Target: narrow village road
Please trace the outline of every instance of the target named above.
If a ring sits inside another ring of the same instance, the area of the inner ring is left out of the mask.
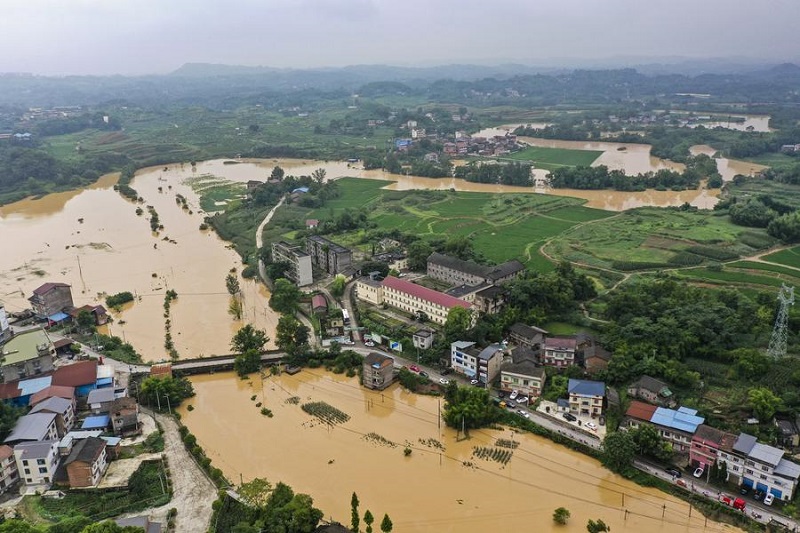
[[[164,452],[166,456],[173,486],[173,499],[164,507],[177,509],[176,523],[176,532],[181,533],[192,533],[208,531],[212,515],[212,504],[217,497],[217,489],[190,455],[182,442],[176,421],[172,417],[158,414],[153,414],[163,429],[163,433],[165,445]],[[151,511],[159,515],[159,508]],[[149,411],[142,409],[143,413],[150,415]]]
[[[256,254],[263,247],[263,228],[267,225],[274,215],[278,208],[282,206],[287,196],[284,196],[268,213],[257,228],[255,237],[256,239]],[[259,273],[263,282],[266,283],[266,272],[264,263],[259,256]]]

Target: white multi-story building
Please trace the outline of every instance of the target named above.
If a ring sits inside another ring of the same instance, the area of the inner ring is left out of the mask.
[[[273,262],[286,262],[291,266],[286,273],[287,277],[301,287],[312,284],[313,280],[312,260],[310,255],[299,246],[292,245],[283,241],[272,243],[272,258]]]
[[[445,324],[449,311],[455,307],[461,307],[471,311],[471,303],[420,285],[391,276],[382,281],[383,303],[411,314],[425,313],[430,321],[441,325]]]
[[[773,494],[775,498],[785,501],[791,500],[800,478],[800,466],[784,458],[784,451],[774,447],[757,442],[757,437],[744,433],[740,433],[733,445],[729,447],[724,446],[719,449],[717,461],[726,463],[728,474],[728,479],[739,485]]]
[[[489,346],[481,350],[477,349],[474,342],[464,341],[456,341],[451,344],[451,366],[453,370],[470,378],[475,379],[487,384],[491,382],[498,374],[502,363],[503,355],[502,346],[495,344]]]
[[[0,494],[4,493],[7,489],[17,481],[18,477],[18,471],[12,448],[7,445],[2,445],[0,448]]]
[[[20,478],[28,485],[51,485],[59,463],[58,440],[46,440],[39,442],[23,442],[14,446],[14,455]]]

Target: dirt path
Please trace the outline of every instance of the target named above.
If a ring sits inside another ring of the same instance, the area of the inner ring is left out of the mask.
[[[189,533],[204,532],[208,530],[212,514],[212,504],[217,497],[217,489],[189,454],[181,440],[177,423],[172,417],[156,414],[156,418],[164,430],[165,453],[173,485],[173,498],[166,506],[150,511],[159,516],[162,510],[174,507],[178,512],[176,518],[176,532],[181,533]]]
[[[270,210],[257,228],[255,237],[256,239],[256,253],[259,252],[263,245],[263,229],[269,222],[274,215],[278,208],[282,206],[287,196],[283,196],[279,202]],[[259,271],[262,281],[266,282],[266,275],[265,266],[259,255]]]

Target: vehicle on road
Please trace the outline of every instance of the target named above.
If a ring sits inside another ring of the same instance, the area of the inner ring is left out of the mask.
[[[770,506],[773,504],[774,500],[774,494],[770,493],[769,493],[764,496],[764,497],[763,501],[764,505]]]
[[[418,373],[420,372],[420,368],[416,365],[411,365],[409,368],[410,371]]]
[[[577,419],[575,416],[569,413],[563,413],[563,418],[564,418],[569,421],[572,422],[576,421]]]
[[[375,346],[374,342],[370,341],[367,341],[363,344],[367,347],[373,347]]]
[[[586,427],[592,431],[596,431],[597,430],[597,426],[596,424],[592,422],[589,422],[585,424],[585,428]]]
[[[693,475],[695,478],[699,478],[703,476],[704,470],[702,467],[698,467],[698,468],[694,470]]]
[[[523,409],[518,409],[517,412],[519,415],[525,417],[523,418],[529,419],[530,417],[530,413],[529,413]]]
[[[474,386],[479,385],[480,381],[476,379],[472,379],[470,382],[470,384]],[[503,397],[501,394],[499,397]]]
[[[517,390],[513,390],[510,395],[509,397],[511,400],[515,400],[519,394]]]
[[[518,396],[515,401],[516,401],[521,404],[527,404],[529,400],[529,398],[524,396]]]
[[[517,406],[516,402],[509,400],[510,401],[506,402],[509,409],[515,409]]]
[[[419,374],[420,376],[425,378],[429,378],[429,374],[423,371],[420,371]]]
[[[682,477],[682,473],[678,469],[674,468],[668,468],[664,471],[668,474],[674,477],[678,478]]]
[[[745,486],[742,486],[740,493],[742,495],[748,495],[751,489]]]
[[[449,384],[449,380],[445,378],[440,378],[439,381],[439,383],[443,385],[447,385]]]
[[[764,497],[764,492],[760,490],[756,490],[753,496],[754,500],[759,501],[761,501]]]
[[[731,496],[725,495],[720,496],[720,502],[743,512],[745,512],[746,504],[744,500],[740,498],[735,498],[735,499]]]
[[[445,368],[440,372],[442,376],[443,375],[448,375],[452,373],[452,369],[450,368]]]

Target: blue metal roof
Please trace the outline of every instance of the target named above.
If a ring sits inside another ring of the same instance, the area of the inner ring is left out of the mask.
[[[100,378],[96,380],[97,387],[108,386],[112,384],[113,384],[113,378],[109,377],[107,378]]]
[[[20,396],[25,396],[34,394],[46,388],[51,385],[52,376],[43,376],[45,377],[34,378],[21,381],[18,382],[18,387],[20,390]]]
[[[81,429],[100,429],[108,427],[110,424],[110,415],[97,415],[95,416],[90,416],[85,419],[82,424]]]
[[[652,423],[693,434],[697,429],[698,426],[704,423],[705,419],[697,415],[697,411],[693,409],[682,407],[676,410],[658,407],[651,418]]]
[[[300,187],[295,189],[291,192],[294,193],[300,192],[303,193],[308,193],[309,191],[309,187]]]
[[[48,320],[52,321],[53,322],[59,322],[65,320],[70,317],[67,314],[62,312],[59,312],[52,315],[48,316]]]
[[[599,382],[586,380],[570,379],[568,383],[568,394],[575,394],[583,396],[605,396],[605,386],[604,382]]]

